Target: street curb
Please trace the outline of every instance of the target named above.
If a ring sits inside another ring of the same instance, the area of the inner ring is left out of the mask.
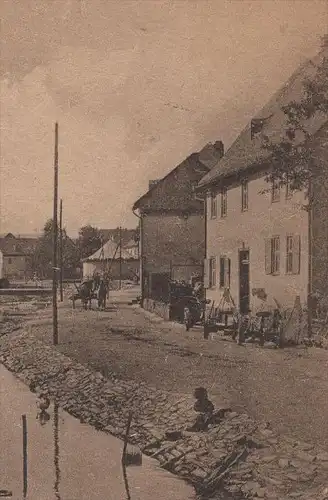
[[[133,304],[131,307],[138,313],[143,315],[147,318],[153,323],[157,323],[166,326],[171,329],[176,329],[180,331],[181,330],[185,331],[185,325],[180,324],[180,323],[169,321],[167,321],[162,318],[154,313],[151,312],[144,309],[138,304]]]

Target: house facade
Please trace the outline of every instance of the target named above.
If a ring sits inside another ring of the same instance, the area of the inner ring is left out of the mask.
[[[140,220],[140,266],[142,307],[155,312],[166,319],[170,319],[169,284],[171,280],[190,282],[192,278],[197,276],[203,278],[203,263],[205,252],[205,232],[204,201],[195,194],[195,189],[200,179],[204,176],[223,154],[223,144],[219,141],[213,145],[206,145],[206,155],[202,156],[202,152],[192,154],[161,180],[151,181],[148,192],[134,204],[133,210]]]
[[[22,280],[23,279],[27,279],[32,277],[31,267],[32,257],[38,241],[36,237],[16,237],[11,233],[9,233],[0,239],[0,249],[2,253],[2,278]]]
[[[309,247],[308,232],[308,214],[304,207],[306,200],[303,191],[289,196],[286,187],[282,187],[278,192],[270,189],[264,177],[259,174],[250,176],[244,181],[227,182],[220,191],[214,190],[207,196],[207,253],[206,257],[207,297],[219,304],[225,289],[229,288],[232,298],[242,311],[246,311],[250,308],[255,310],[261,303],[258,299],[258,294],[264,291],[271,299],[275,298],[280,303],[292,306],[298,294],[305,303],[307,296]],[[213,209],[213,196],[217,198],[217,210]]]
[[[98,250],[95,253],[83,260],[83,278],[91,277],[96,273],[103,274],[101,273],[109,272],[112,280],[138,280],[140,267],[139,258],[135,246],[137,245],[132,246],[132,241],[128,242],[128,249],[125,244],[120,250],[119,245],[111,239],[110,239]]]
[[[269,184],[266,179],[267,167],[264,150],[261,146],[263,133],[272,140],[281,136],[285,125],[282,106],[301,98],[303,81],[313,70],[312,62],[306,62],[242,132],[219,163],[200,181],[199,189],[206,194],[207,239],[205,269],[206,297],[222,308],[231,306],[224,297],[229,289],[234,304],[243,312],[275,308],[277,303],[288,309],[293,307],[296,297],[300,298],[301,304],[306,306],[309,293],[317,292],[322,295],[328,295],[328,199],[327,195],[328,151],[327,116],[316,116],[306,127],[311,136],[311,145],[316,161],[315,175],[312,182],[313,199],[311,211],[305,208],[308,201],[303,191],[292,192],[289,185],[282,186]],[[261,124],[261,131],[255,137],[253,131],[254,121]],[[320,54],[314,62],[320,64]]]

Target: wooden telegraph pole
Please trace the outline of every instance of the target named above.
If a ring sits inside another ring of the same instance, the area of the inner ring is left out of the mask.
[[[58,122],[55,125],[55,141],[54,164],[54,189],[53,212],[53,288],[53,344],[56,345],[58,344],[58,319],[57,296],[57,254],[58,232],[58,222],[57,218],[58,206]]]
[[[63,209],[63,203],[61,198],[60,201],[60,241],[59,250],[60,270],[60,302],[63,302],[63,230],[62,225],[63,221],[62,219],[63,213],[62,215]]]
[[[121,289],[122,273],[122,229],[120,225],[119,230],[119,289]]]

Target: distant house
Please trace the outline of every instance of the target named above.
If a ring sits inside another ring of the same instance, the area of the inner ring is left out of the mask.
[[[106,242],[111,239],[112,240],[118,243],[119,241],[119,228],[114,228],[116,229],[99,229],[99,233],[101,238],[103,242]],[[121,233],[122,245],[123,247],[127,244],[131,242],[131,240],[135,241],[138,236],[138,230],[136,229],[132,229],[122,228]]]
[[[37,237],[19,237],[15,236],[11,233],[8,234],[0,238],[0,249],[2,253],[2,277],[9,279],[26,279],[31,277],[31,265],[32,257],[38,242]]]
[[[328,295],[328,149],[328,137],[327,116],[318,115],[304,124],[310,134],[318,171],[313,181],[313,212],[312,219],[304,208],[307,201],[304,192],[292,192],[289,186],[269,185],[264,178],[267,168],[266,153],[260,145],[263,132],[273,141],[279,139],[285,127],[285,116],[281,108],[292,101],[298,101],[302,95],[304,79],[314,74],[313,64],[310,60],[300,68],[246,127],[216,166],[200,181],[199,188],[206,195],[207,217],[207,247],[205,267],[207,298],[214,300],[218,307],[222,302],[224,293],[228,288],[234,301],[242,312],[268,306],[261,300],[267,296],[270,309],[275,304],[274,299],[287,308],[293,306],[296,296],[300,297],[302,304],[306,304],[308,289]],[[319,65],[323,57],[322,52],[313,60]]]
[[[209,144],[199,153],[192,154],[170,172],[162,179],[150,182],[148,192],[135,202],[133,209],[140,221],[140,266],[142,305],[145,309],[153,310],[166,319],[170,319],[170,311],[168,286],[169,280],[177,280],[189,282],[193,277],[197,276],[202,280],[205,242],[204,200],[195,195],[195,188],[200,180],[217,162],[223,153],[223,143],[219,141],[214,144]]]
[[[100,273],[109,272],[112,279],[116,280],[120,279],[125,280],[134,280],[138,279],[140,266],[138,252],[138,246],[135,242],[133,247],[131,242],[125,245],[120,248],[120,245],[110,239],[98,250],[93,254],[83,260],[83,277],[91,277],[96,273]]]

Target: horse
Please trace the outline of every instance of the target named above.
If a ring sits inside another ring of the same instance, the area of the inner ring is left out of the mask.
[[[79,293],[81,300],[83,306],[85,310],[87,310],[88,302],[89,304],[89,309],[91,309],[92,300],[94,291],[94,282],[93,280],[89,280],[82,283],[79,288]]]
[[[98,304],[98,308],[102,308],[104,310],[106,307],[106,300],[108,291],[108,287],[105,281],[101,279],[97,292]]]

